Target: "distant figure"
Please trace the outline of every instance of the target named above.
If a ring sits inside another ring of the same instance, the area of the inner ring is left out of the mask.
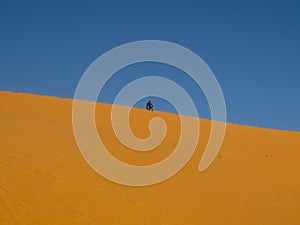
[[[150,110],[153,111],[153,105],[151,101],[152,100],[149,100],[146,105],[146,109],[150,111]]]

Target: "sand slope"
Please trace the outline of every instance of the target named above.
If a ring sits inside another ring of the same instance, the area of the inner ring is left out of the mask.
[[[57,224],[82,224],[86,225],[99,224],[107,225],[112,224],[148,225],[164,224],[233,225],[300,225],[300,133],[265,129],[228,124],[225,140],[219,155],[209,169],[200,174],[197,169],[209,135],[210,121],[200,119],[201,131],[198,147],[193,157],[184,169],[170,179],[162,183],[145,187],[131,187],[119,185],[106,180],[89,167],[80,154],[73,136],[72,125],[72,100],[4,92],[0,92],[0,225],[13,224]],[[154,116],[161,116],[172,129],[169,129],[165,140],[161,146],[149,153],[137,153],[127,149],[116,140],[109,123],[110,105],[98,104],[96,114],[98,130],[105,133],[104,139],[105,144],[112,148],[112,154],[121,160],[139,165],[150,164],[158,161],[169,155],[179,136],[178,119],[176,115],[158,112],[150,113],[140,109],[134,109],[131,115],[132,127],[137,136],[145,137],[149,136],[148,121]]]

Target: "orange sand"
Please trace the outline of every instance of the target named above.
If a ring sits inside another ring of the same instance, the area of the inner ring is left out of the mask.
[[[119,185],[106,180],[89,167],[82,157],[77,147],[72,130],[72,100],[5,92],[0,93],[0,224],[58,225],[63,224],[102,225],[120,225],[124,224],[135,225],[165,225],[170,224],[187,225],[191,224],[204,225],[300,225],[300,133],[259,128],[228,124],[223,145],[214,163],[203,173],[198,172],[198,166],[209,135],[210,121],[200,119],[201,131],[198,147],[189,163],[177,174],[167,181],[147,187],[132,187]],[[148,122],[151,117],[159,116],[165,119],[169,127],[166,138],[162,145],[150,152],[138,153],[126,148],[115,139],[108,118],[111,106],[106,104],[97,104],[96,117],[99,132],[104,132],[103,141],[115,157],[133,164],[142,165],[154,163],[168,156],[177,143],[179,134],[178,115],[159,112],[151,113],[141,109],[132,109],[131,118],[132,128],[140,138],[149,136]]]

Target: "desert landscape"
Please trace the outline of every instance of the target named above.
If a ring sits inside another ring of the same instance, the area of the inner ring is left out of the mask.
[[[85,161],[77,147],[72,128],[72,99],[63,99],[55,97],[0,91],[0,225],[61,225],[65,224],[80,225],[120,225],[124,224],[133,225],[252,225],[300,225],[300,165],[299,161],[300,133],[296,132],[261,128],[232,124],[228,124],[222,148],[212,165],[203,172],[198,172],[198,165],[204,151],[210,131],[210,120],[200,119],[201,129],[198,146],[192,158],[183,169],[174,176],[164,182],[144,187],[131,187],[114,183],[97,174]],[[150,152],[135,152],[122,145],[116,138],[110,123],[110,113],[111,105],[98,103],[95,116],[98,131],[103,133],[103,141],[115,157],[130,164],[145,165],[160,161],[169,155],[176,144],[180,134],[178,115],[162,112],[149,112],[143,109],[133,108],[130,117],[130,123],[135,134],[143,139],[149,135],[148,123],[151,118],[158,116],[164,119],[169,129],[162,144]]]

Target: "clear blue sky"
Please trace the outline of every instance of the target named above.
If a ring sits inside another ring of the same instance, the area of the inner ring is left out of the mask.
[[[4,90],[72,98],[78,81],[88,66],[101,54],[121,44],[138,40],[153,39],[175,42],[190,49],[200,56],[213,71],[222,88],[226,102],[229,122],[262,127],[300,131],[300,74],[299,70],[300,60],[300,1],[180,1],[128,1],[7,1],[0,1],[0,90]],[[150,63],[141,67],[124,69],[124,73],[132,74],[127,79],[119,80],[117,74],[111,81],[109,90],[104,90],[100,100],[111,103],[118,89],[124,84],[134,78],[135,71],[155,71],[180,82],[190,90],[200,102],[199,109],[201,117],[209,118],[209,110],[203,96],[196,94],[193,84],[189,80],[184,81],[179,72],[161,65]],[[174,111],[167,103],[157,100],[156,109],[168,111]]]

